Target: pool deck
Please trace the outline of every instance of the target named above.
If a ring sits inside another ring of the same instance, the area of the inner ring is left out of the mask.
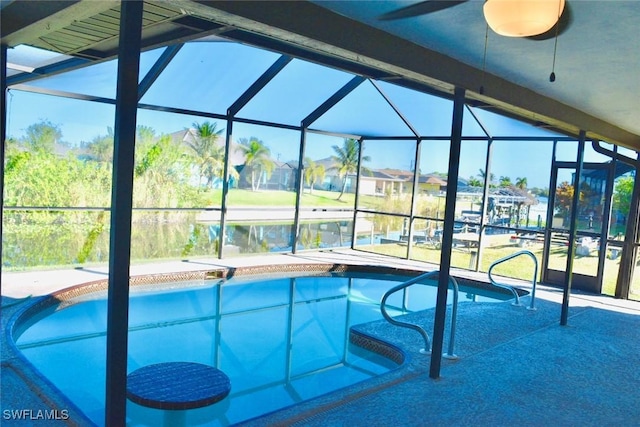
[[[446,425],[465,426],[539,425],[570,426],[637,425],[640,399],[640,303],[575,292],[571,294],[568,326],[559,326],[562,291],[540,285],[536,293],[536,310],[532,311],[506,303],[461,303],[459,307],[455,353],[460,357],[454,361],[443,359],[440,379],[429,378],[429,356],[418,353],[422,343],[419,334],[379,321],[357,327],[361,332],[373,335],[403,348],[409,356],[403,365],[385,375],[245,423],[247,425],[372,426],[401,425],[405,426]],[[318,263],[379,265],[402,268],[431,269],[427,264],[350,250],[336,250],[285,255],[255,256],[220,260],[210,259],[135,265],[131,267],[131,275],[249,266],[267,264]],[[36,425],[87,425],[88,421],[75,409],[54,393],[46,380],[28,373],[23,360],[12,352],[6,336],[2,334],[1,409],[23,410],[69,410],[67,419],[43,421]],[[74,285],[107,277],[106,267],[57,271],[2,273],[3,304],[28,295],[44,295]],[[433,311],[405,315],[432,332]],[[2,308],[2,325],[4,330],[10,317],[23,303]],[[454,275],[486,280],[487,275],[455,270]],[[33,421],[3,419],[2,425],[32,425]],[[448,326],[445,335],[445,350],[448,342]]]

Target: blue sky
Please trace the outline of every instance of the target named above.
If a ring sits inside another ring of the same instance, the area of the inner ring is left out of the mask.
[[[224,114],[231,103],[265,70],[280,56],[274,53],[230,43],[194,43],[185,46],[145,96],[141,102],[182,108],[199,109]],[[294,60],[239,112],[238,116],[297,125],[328,97],[353,77],[349,74],[298,60]],[[21,137],[28,126],[42,120],[48,120],[61,128],[65,140],[75,145],[106,133],[108,127],[113,125],[114,107],[106,104],[68,99],[11,90],[8,99],[8,136]],[[336,132],[389,136],[393,135],[412,136],[412,132],[372,83],[366,81],[310,127]],[[530,187],[548,187],[551,142],[498,142],[494,144],[492,172],[498,177],[507,175],[513,180],[526,176]],[[377,84],[391,102],[421,135],[445,136],[449,134],[452,102],[382,82]],[[114,97],[116,61],[112,61],[37,82],[42,87],[104,97]],[[233,132],[234,139],[257,136],[271,149],[273,157],[284,161],[297,160],[300,135],[295,131],[236,123]],[[365,154],[371,157],[368,168],[391,168],[408,170],[412,168],[416,143],[412,141],[370,141],[365,143]],[[492,136],[552,136],[546,131],[484,111],[475,112]],[[175,132],[207,118],[146,110],[139,110],[138,123],[153,127],[158,134]],[[462,148],[460,176],[464,178],[475,176],[484,168],[487,142],[483,141],[464,141]],[[447,171],[448,143],[441,141],[424,141],[421,155],[420,169],[423,173]],[[310,134],[307,140],[307,156],[315,160],[333,155],[332,145],[342,145],[342,138]],[[462,136],[484,136],[481,128],[466,110]],[[576,144],[567,142],[560,145],[560,160],[575,160]],[[142,56],[141,76],[149,69],[162,50],[154,50]],[[603,161],[602,157],[587,149],[586,161]],[[224,128],[227,124],[221,121],[218,128]]]

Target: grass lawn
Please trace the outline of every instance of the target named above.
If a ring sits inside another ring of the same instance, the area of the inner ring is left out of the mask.
[[[230,207],[237,206],[277,206],[290,207],[295,205],[295,192],[290,191],[272,190],[265,190],[253,191],[245,189],[230,189],[227,202]],[[302,195],[301,205],[304,207],[322,207],[353,208],[356,196],[352,193],[345,193],[341,200],[337,200],[340,193],[335,191],[314,190],[312,195],[306,189]],[[384,199],[372,196],[360,196],[360,205],[381,205]],[[222,190],[220,189],[209,192],[208,198],[210,205],[220,205]]]
[[[492,244],[483,248],[483,255],[478,269],[482,272],[486,272],[493,261],[509,255],[523,249],[508,243],[509,235],[491,236],[490,242],[482,242]],[[520,256],[495,267],[493,271],[495,275],[531,281],[533,273],[533,260],[527,256]],[[602,294],[613,295],[619,266],[620,258],[613,260],[607,258],[605,261]],[[405,258],[408,246],[394,243],[388,244],[366,245],[357,246],[360,249],[381,254]],[[411,259],[436,264],[440,262],[440,250],[420,245],[412,246]],[[597,256],[576,256],[574,260],[574,272],[595,274],[597,262]],[[451,266],[470,270],[471,251],[464,249],[453,248]],[[552,255],[550,262],[552,268],[563,271],[567,260],[566,254],[557,253]],[[537,281],[541,279],[542,245],[535,246],[526,248],[534,254],[538,261],[538,268]],[[499,243],[504,240],[503,244]]]

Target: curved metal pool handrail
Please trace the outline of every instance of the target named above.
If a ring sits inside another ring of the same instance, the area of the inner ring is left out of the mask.
[[[492,273],[493,268],[498,265],[512,259],[522,255],[527,255],[531,257],[534,263],[534,269],[532,281],[531,303],[528,309],[535,310],[535,294],[537,278],[538,264],[536,256],[530,251],[526,250],[522,250],[499,259],[493,262],[488,269],[488,274],[490,282],[495,286],[511,291],[515,297],[515,301],[512,305],[521,306],[519,295],[513,286],[496,282],[493,278]]]
[[[420,275],[396,286],[388,290],[383,296],[380,303],[382,316],[389,322],[394,325],[415,330],[421,334],[425,342],[425,348],[420,351],[427,354],[431,354],[431,344],[429,336],[425,330],[418,325],[393,319],[386,311],[386,301],[390,295],[398,291],[406,288],[423,280],[439,275],[439,271],[432,271]],[[458,284],[454,277],[449,276],[449,282],[452,286],[454,292],[452,309],[450,337],[448,349],[444,357],[452,359],[458,358],[454,353],[454,345],[456,324],[458,300]],[[425,285],[424,283],[418,283]]]

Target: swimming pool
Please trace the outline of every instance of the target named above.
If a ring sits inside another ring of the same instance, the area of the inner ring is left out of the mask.
[[[197,362],[216,366],[231,378],[232,390],[226,399],[210,407],[184,411],[187,425],[226,425],[249,419],[385,373],[398,366],[388,359],[355,346],[349,342],[349,328],[353,325],[380,319],[379,302],[384,291],[409,278],[402,275],[355,272],[330,273],[325,271],[310,275],[294,272],[271,275],[236,275],[225,280],[213,278],[132,287],[130,302],[128,372],[150,364],[172,361]],[[106,292],[81,293],[37,312],[16,334],[18,348],[33,365],[99,426],[104,423],[104,408],[106,333]],[[127,411],[128,425],[161,425],[166,414],[162,410],[149,409],[128,401]],[[412,289],[405,311],[415,311],[434,307],[436,288],[420,286]],[[402,312],[403,297],[400,293],[389,300],[389,306],[396,307],[395,314]],[[461,294],[461,299],[487,300],[466,288]]]

